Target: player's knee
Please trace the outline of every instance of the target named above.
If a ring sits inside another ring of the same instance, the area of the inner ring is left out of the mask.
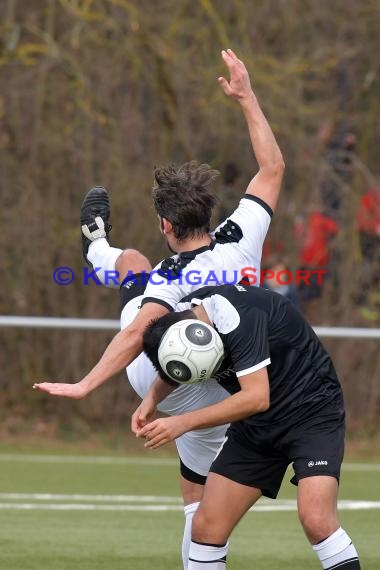
[[[300,514],[300,521],[307,537],[312,544],[316,544],[324,540],[332,534],[340,526],[336,516],[332,514],[330,516],[325,513],[320,511],[314,512],[311,510]]]
[[[116,262],[115,267],[118,272],[120,277],[119,279],[120,281],[129,273],[133,273],[135,274],[145,272],[149,272],[153,269],[148,259],[141,253],[137,250],[131,249],[126,249],[121,253]]]
[[[198,509],[194,516],[192,524],[192,540],[202,543],[224,544],[227,540],[228,536],[226,537],[220,524],[220,521],[216,520],[202,509]]]
[[[204,539],[204,535],[207,528],[207,518],[199,509],[194,515],[192,525],[192,539],[196,541],[202,542]]]

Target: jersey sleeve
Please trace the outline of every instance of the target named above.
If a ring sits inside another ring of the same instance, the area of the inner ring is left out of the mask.
[[[230,354],[234,370],[238,378],[255,372],[267,366],[271,363],[268,338],[268,318],[265,312],[256,309],[251,311],[247,316],[242,318],[239,327],[227,335],[226,340],[226,345]]]
[[[239,247],[249,261],[252,258],[257,259],[261,259],[263,244],[267,234],[273,213],[272,209],[260,198],[247,193],[240,201],[239,206],[227,220],[218,226],[214,232],[214,237],[217,241],[222,237],[228,239],[224,234],[232,231],[240,230]],[[232,227],[231,222],[236,224],[238,228]],[[224,228],[227,222],[228,227]]]
[[[203,306],[210,319],[214,324],[222,339],[237,377],[247,375],[267,366],[271,363],[269,348],[268,329],[268,316],[266,312],[254,306],[235,304],[229,295],[236,294],[232,287],[227,296],[216,293],[202,302]]]

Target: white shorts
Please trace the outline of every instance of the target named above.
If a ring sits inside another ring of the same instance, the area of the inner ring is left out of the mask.
[[[223,442],[225,433],[228,425],[224,425],[187,432],[175,440],[180,459],[187,468],[202,476],[207,476],[210,466]],[[158,408],[161,412],[171,415],[178,415],[217,403],[230,396],[213,378],[198,384],[186,385],[181,385],[159,404]],[[155,369],[146,355],[142,352],[126,369],[130,384],[142,399],[148,391],[157,376]],[[130,300],[123,309],[120,317],[121,329],[125,328],[134,318],[138,312],[142,296]]]

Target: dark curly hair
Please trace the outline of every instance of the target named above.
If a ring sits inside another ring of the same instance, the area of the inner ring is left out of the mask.
[[[178,383],[172,380],[161,367],[158,357],[158,350],[162,337],[171,326],[181,320],[188,319],[192,319],[196,318],[192,310],[186,310],[181,312],[171,312],[159,318],[152,320],[145,330],[143,336],[143,349],[145,353],[151,361],[154,367],[162,379],[172,386],[178,386]]]
[[[179,166],[172,165],[155,168],[154,173],[155,182],[152,190],[154,206],[159,217],[167,219],[172,224],[175,237],[180,241],[189,238],[200,236],[210,231],[210,222],[212,211],[216,201],[214,196],[210,194],[208,188],[218,175],[218,171],[213,169],[207,164],[200,164],[195,161],[191,161]]]

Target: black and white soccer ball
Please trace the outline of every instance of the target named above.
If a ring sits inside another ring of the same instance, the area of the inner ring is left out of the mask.
[[[196,319],[185,319],[172,325],[163,336],[158,349],[158,357],[161,367],[171,379],[180,384],[188,384],[200,382],[213,376],[219,368],[224,356],[224,347],[220,337],[213,327]]]

